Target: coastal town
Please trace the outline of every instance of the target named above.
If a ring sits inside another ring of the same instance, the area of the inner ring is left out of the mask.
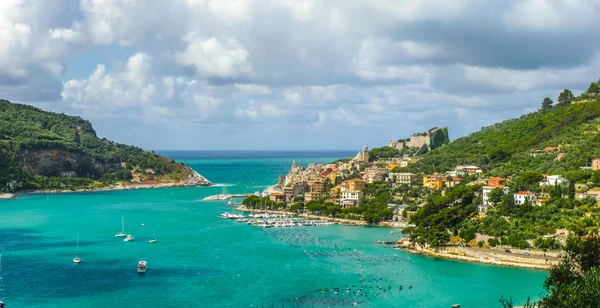
[[[560,228],[542,238],[551,242],[551,246],[540,244],[540,241],[528,240],[525,245],[512,245],[500,242],[500,237],[475,232],[471,237],[463,236],[463,231],[450,237],[448,242],[434,244],[417,241],[415,236],[410,236],[416,225],[411,218],[436,196],[444,196],[455,187],[466,186],[473,191],[476,208],[472,218],[484,219],[489,211],[501,208],[503,202],[511,204],[515,207],[544,207],[550,200],[554,190],[560,190],[573,195],[576,200],[600,200],[600,189],[588,184],[572,183],[560,174],[540,174],[533,185],[525,185],[530,189],[523,189],[524,185],[512,176],[502,177],[475,165],[456,165],[453,169],[443,172],[422,173],[414,166],[421,160],[421,155],[450,141],[436,136],[442,129],[432,128],[426,132],[414,134],[408,139],[389,142],[388,146],[370,151],[366,145],[353,157],[325,164],[310,164],[302,166],[293,161],[288,173],[280,177],[277,183],[259,195],[246,198],[239,210],[263,213],[292,213],[315,219],[323,218],[340,223],[357,222],[383,226],[401,228],[405,235],[393,243],[412,252],[468,261],[529,268],[548,268],[560,261],[560,247],[565,244],[570,232],[565,228]],[[559,146],[530,150],[529,156],[552,155],[559,161],[566,156]],[[588,164],[581,166],[581,170],[600,171],[600,158],[595,158]],[[371,215],[369,207],[378,199],[386,200],[385,208],[379,203],[375,215]],[[389,198],[382,198],[377,194],[387,194]],[[394,156],[384,152],[394,150]],[[447,128],[443,128],[444,133],[447,137]]]

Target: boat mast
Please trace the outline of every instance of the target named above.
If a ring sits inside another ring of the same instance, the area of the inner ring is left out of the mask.
[[[124,231],[124,215],[122,215],[122,232],[121,232],[123,235]]]
[[[77,245],[76,254],[76,258],[78,255],[78,245],[79,241],[78,232],[77,234]]]
[[[3,290],[3,282],[2,269],[2,265],[1,260],[2,256],[0,253],[0,303],[2,299],[2,295],[1,297]]]

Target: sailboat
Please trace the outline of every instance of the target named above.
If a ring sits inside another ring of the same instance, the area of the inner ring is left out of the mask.
[[[128,235],[124,233],[124,215],[122,215],[122,228],[121,232],[116,234],[115,237],[125,237]]]
[[[73,261],[75,264],[79,264],[81,261],[81,260],[78,256],[78,245],[79,241],[78,232],[77,235],[77,245],[76,256],[73,260]]]
[[[149,239],[149,243],[156,243],[157,242],[156,237],[155,231],[154,233],[154,238],[150,240]]]

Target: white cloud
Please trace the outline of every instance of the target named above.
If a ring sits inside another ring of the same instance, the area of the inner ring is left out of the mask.
[[[185,36],[184,41],[188,43],[184,51],[175,55],[175,60],[180,64],[193,67],[200,78],[210,78],[214,77],[223,78],[235,78],[252,74],[252,68],[249,59],[249,52],[235,39],[227,39],[224,43],[213,37],[209,39],[205,40],[197,38],[192,34]]]
[[[72,80],[65,82],[62,96],[64,100],[69,102],[74,106],[81,109],[96,109],[113,110],[118,108],[135,106],[141,103],[149,104],[156,94],[156,85],[147,82],[150,68],[151,58],[143,53],[137,53],[129,58],[124,71],[117,74],[107,74],[106,69],[104,65],[98,65],[96,69],[87,80]]]

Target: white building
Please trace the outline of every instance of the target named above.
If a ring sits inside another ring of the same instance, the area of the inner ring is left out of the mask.
[[[505,194],[507,194],[509,190],[508,187],[499,187],[487,186],[483,186],[482,189],[482,202],[484,206],[491,206],[493,205],[490,200],[490,195],[491,191],[497,188],[499,188],[503,190]]]
[[[360,201],[361,201],[364,195],[363,191],[351,190],[345,190],[340,192],[340,204],[345,208],[356,206],[360,205]]]
[[[482,172],[481,168],[480,168],[476,166],[459,166],[455,167],[455,170],[450,172],[449,175],[453,176],[468,175],[481,174]]]
[[[387,180],[394,183],[399,184],[412,185],[414,182],[416,178],[416,174],[412,173],[389,173],[388,176]]]
[[[560,175],[549,175],[544,180],[539,183],[539,186],[553,186],[557,185],[568,184],[568,180],[564,178]]]
[[[516,205],[522,205],[527,201],[529,201],[532,205],[536,205],[537,203],[537,199],[535,194],[530,192],[525,191],[521,191],[514,194],[514,201]]]

